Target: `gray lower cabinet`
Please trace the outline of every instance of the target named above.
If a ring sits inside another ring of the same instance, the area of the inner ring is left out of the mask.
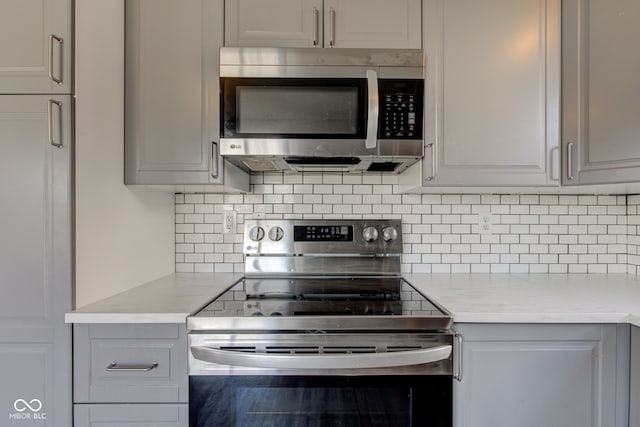
[[[85,405],[75,405],[74,416],[75,420],[74,427],[184,427],[188,427],[188,404],[183,404],[176,405],[168,404],[159,405],[145,404],[136,404],[132,405],[122,404],[101,405],[87,404]]]
[[[127,0],[125,12],[125,42],[126,46],[125,87],[125,183],[131,185],[207,185],[195,191],[208,191],[245,192],[249,190],[249,175],[221,158],[219,152],[220,122],[219,105],[219,49],[223,44],[223,0],[201,0],[185,2],[178,0]],[[190,191],[180,187],[178,191]]]
[[[640,38],[640,3],[636,0],[562,0],[562,49],[563,53],[562,76],[562,144],[565,157],[563,179],[563,184],[596,184],[640,181],[640,57],[636,43]]]
[[[187,335],[185,325],[181,324],[75,324],[74,329],[74,406],[75,426],[179,426],[184,427],[188,425],[188,406]]]
[[[631,344],[630,377],[630,398],[629,427],[640,427],[640,327],[634,326],[631,329]]]
[[[396,0],[392,2],[381,0],[281,0],[266,2],[262,0],[226,0],[225,5],[225,46],[325,48],[421,48],[421,0]]]
[[[574,325],[456,324],[455,329],[462,336],[461,357],[461,381],[454,381],[454,426],[459,427],[582,427],[593,426],[626,427],[628,423],[629,325]]]
[[[71,328],[64,323],[64,313],[71,309],[72,293],[71,268],[71,96],[3,95],[0,99],[0,354],[0,424],[4,426],[67,426],[71,424]],[[6,18],[0,14],[0,21]]]

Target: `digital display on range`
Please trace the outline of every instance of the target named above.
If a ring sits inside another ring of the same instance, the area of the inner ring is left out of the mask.
[[[326,226],[320,225],[315,226],[294,226],[294,241],[353,241],[353,227],[349,225]]]

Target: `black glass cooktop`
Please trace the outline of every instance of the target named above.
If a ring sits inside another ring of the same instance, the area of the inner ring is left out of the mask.
[[[445,313],[400,277],[359,277],[357,278],[246,278],[221,295],[194,316],[199,317],[266,317],[319,316],[424,316],[448,316]]]

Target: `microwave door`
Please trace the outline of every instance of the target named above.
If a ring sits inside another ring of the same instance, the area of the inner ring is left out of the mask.
[[[331,79],[313,78],[222,78],[222,138],[249,139],[325,140],[345,139],[365,141],[368,131],[373,136],[375,145],[375,132],[369,131],[369,125],[367,120],[370,91],[366,78]]]

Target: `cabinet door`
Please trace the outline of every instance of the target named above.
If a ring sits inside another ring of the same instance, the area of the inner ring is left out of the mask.
[[[222,17],[217,24],[216,15],[222,13],[221,1],[202,0],[185,2],[173,0],[134,0],[126,2],[126,28],[125,163],[125,183],[130,184],[207,184],[216,174],[209,157],[216,155],[217,136],[213,139],[214,130],[209,128],[218,124],[216,80],[211,78],[211,73],[217,73],[218,49],[222,41],[221,27]]]
[[[29,94],[40,93],[71,93],[71,62],[72,50],[71,29],[71,0],[3,0],[0,5],[0,94],[19,93]]]
[[[563,28],[563,146],[566,157],[564,179],[564,184],[592,184],[640,181],[640,77],[640,51],[636,43],[640,38],[640,2],[633,0],[567,0],[562,2]]]
[[[207,22],[211,17],[209,7],[213,2],[204,0],[184,2],[172,0],[135,0],[126,2],[126,83],[125,108],[126,184],[170,184],[205,183],[209,181],[209,157],[213,154],[212,141],[207,131],[207,125],[218,120],[214,110],[217,106],[207,73],[216,66],[217,50],[215,34],[210,39],[205,32],[211,29]]]
[[[64,313],[71,308],[71,250],[70,179],[71,138],[70,130],[70,96],[0,95],[0,212],[0,342],[0,406],[11,413],[2,425],[36,425],[57,426],[70,425],[71,411],[71,348],[69,326],[64,324]]]
[[[397,0],[391,2],[387,0],[324,0],[324,47],[351,48],[422,48],[421,0]]]
[[[631,329],[631,349],[630,372],[630,397],[629,406],[630,410],[629,415],[630,427],[640,427],[640,327],[634,326]]]
[[[625,410],[618,410],[617,399],[624,403],[624,387],[617,387],[617,379],[628,377],[628,341],[628,327],[587,325],[459,325],[456,328],[463,338],[462,351],[462,380],[454,383],[454,425],[458,427],[524,427],[557,426],[569,427],[626,426]]]
[[[248,191],[249,185],[248,175],[222,159],[219,153],[219,49],[222,45],[223,31],[223,0],[202,0],[185,2],[178,0],[131,0],[126,2],[125,139],[125,184],[184,186],[171,188],[178,191]],[[207,188],[199,185],[216,184]],[[196,183],[199,187],[187,187]]]
[[[560,77],[559,0],[527,0],[515,2],[508,0],[492,0],[480,2],[469,0],[425,0],[424,5],[425,52],[426,58],[425,132],[425,158],[423,164],[423,184],[429,186],[529,186],[557,185],[560,178],[559,134],[559,83]]]
[[[322,17],[323,4],[321,0],[226,0],[225,5],[225,37],[224,46],[239,47],[245,46],[254,47],[322,47],[323,28]]]
[[[127,405],[123,404],[99,405],[90,405],[78,404],[74,406],[74,427],[122,427],[126,426],[151,427],[188,427],[188,405],[154,404],[135,404]]]

